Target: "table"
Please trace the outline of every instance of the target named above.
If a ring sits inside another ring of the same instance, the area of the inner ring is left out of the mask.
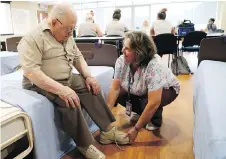
[[[225,35],[226,35],[226,34],[222,33],[207,33],[206,37],[219,37]],[[177,36],[178,39],[182,38],[186,35],[174,35]]]

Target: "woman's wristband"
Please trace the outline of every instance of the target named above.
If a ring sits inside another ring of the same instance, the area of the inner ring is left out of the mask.
[[[139,129],[135,124],[134,128],[138,133],[140,131],[140,127]]]

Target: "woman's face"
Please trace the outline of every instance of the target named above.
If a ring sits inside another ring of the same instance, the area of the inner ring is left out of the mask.
[[[124,55],[124,59],[126,63],[133,63],[135,61],[136,57],[135,53],[134,53],[130,47],[130,43],[131,43],[129,38],[127,38],[126,40],[125,38],[124,45],[122,51]]]
[[[209,20],[209,24],[213,24],[213,21],[211,20]]]

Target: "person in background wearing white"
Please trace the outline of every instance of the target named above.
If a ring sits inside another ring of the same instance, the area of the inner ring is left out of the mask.
[[[141,31],[142,31],[148,35],[150,35],[150,26],[147,20],[144,20],[143,25],[142,23]]]
[[[99,37],[103,36],[103,35],[98,25],[94,23],[93,22],[93,16],[89,13],[87,13],[86,16],[86,22],[81,24],[80,25],[78,29],[78,37],[87,36],[95,36],[93,37],[99,36]]]
[[[94,22],[94,11],[92,10],[90,10],[90,14],[92,15],[93,19],[93,24]]]
[[[166,13],[167,9],[165,8],[161,9],[160,11],[157,15],[157,19],[153,24],[151,28],[151,35],[154,36],[161,34],[170,33],[175,34],[175,30],[173,26],[172,27],[171,23],[166,20]]]
[[[114,35],[118,36],[122,36],[123,37],[126,31],[127,33],[128,29],[126,25],[124,23],[120,22],[121,16],[121,11],[120,9],[116,9],[113,14],[113,20],[108,24],[106,28],[106,32],[107,36],[116,36]]]

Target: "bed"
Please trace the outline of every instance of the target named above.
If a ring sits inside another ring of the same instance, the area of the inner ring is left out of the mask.
[[[1,52],[0,53],[0,63],[1,71],[1,75],[3,75],[11,73],[15,71],[19,65],[19,56],[18,52],[14,52],[5,51]]]
[[[26,112],[21,111],[21,109],[0,101],[0,108],[1,114],[0,112],[1,132],[1,143],[0,141],[1,153],[3,158],[7,156],[10,152],[9,147],[13,147],[10,145],[12,145],[17,141],[24,137],[28,138],[28,147],[15,158],[23,158],[25,157],[32,151],[33,147],[33,135],[31,121],[29,117]]]
[[[21,85],[22,77],[22,70],[15,72],[7,75],[1,76],[1,82],[2,86],[1,91],[1,100],[12,105],[20,108],[27,113],[30,117],[32,121],[32,125],[34,134],[34,158],[39,159],[54,159],[61,158],[65,154],[75,148],[75,145],[71,138],[61,130],[60,124],[58,116],[53,107],[52,103],[43,96],[31,91],[26,90],[22,89]],[[114,70],[112,67],[102,66],[89,66],[90,71],[92,75],[99,81],[102,87],[102,91],[105,98],[106,96],[113,76]],[[96,131],[98,128],[85,111],[83,110],[87,122],[90,130],[92,132]]]
[[[194,111],[194,129],[193,134],[194,148],[193,146],[194,154],[196,159],[226,159],[226,118],[225,114],[226,110],[226,95],[225,97],[226,87],[226,40],[225,36],[220,38],[206,39],[201,42],[199,57],[199,66],[197,71],[195,74],[193,107]]]

